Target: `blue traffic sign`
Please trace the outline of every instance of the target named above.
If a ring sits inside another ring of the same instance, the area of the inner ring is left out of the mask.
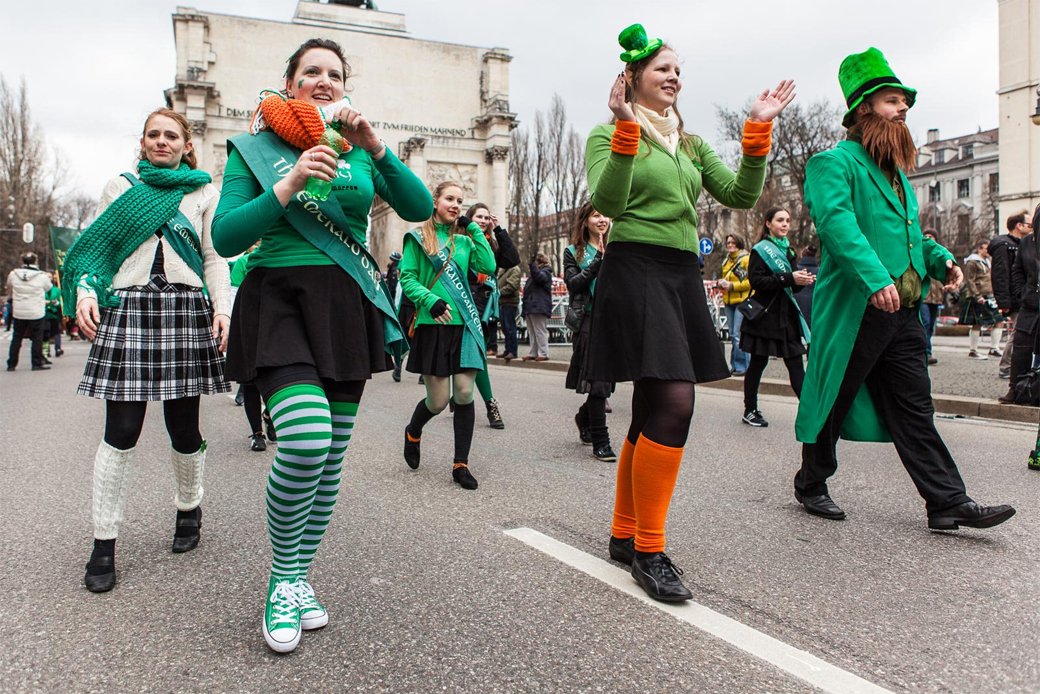
[[[712,253],[714,246],[713,241],[709,238],[705,237],[700,239],[699,246],[701,255],[708,255]]]

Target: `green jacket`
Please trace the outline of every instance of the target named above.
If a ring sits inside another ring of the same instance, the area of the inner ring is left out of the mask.
[[[61,303],[61,290],[58,286],[53,286],[45,295],[46,304],[45,311],[45,318],[50,319],[56,319],[60,318],[62,314]]]
[[[463,325],[462,311],[453,302],[439,279],[434,283],[435,274],[432,263],[421,245],[411,234],[405,236],[402,258],[399,264],[399,282],[403,293],[415,304],[417,313],[416,324],[437,324],[430,314],[430,310],[441,298],[451,306],[451,325]],[[496,264],[493,251],[479,226],[471,222],[468,228],[470,235],[458,233],[454,234],[455,247],[453,256],[464,278],[471,269],[476,273],[491,274],[495,272]],[[449,242],[449,235],[454,227],[437,224],[438,245],[442,248]]]
[[[586,168],[591,201],[597,211],[613,219],[609,241],[639,242],[670,247],[697,253],[699,246],[697,204],[702,188],[724,206],[740,209],[751,209],[762,192],[766,170],[766,156],[744,156],[735,175],[703,140],[690,136],[694,143],[692,158],[681,145],[674,155],[656,143],[641,139],[637,155],[627,155],[611,152],[611,141],[615,125],[597,125],[590,133],[586,147]]]
[[[811,157],[806,168],[805,199],[815,225],[821,248],[820,270],[813,297],[813,340],[796,423],[797,439],[806,443],[814,443],[835,402],[871,294],[895,282],[911,265],[922,279],[922,301],[929,288],[928,278],[945,279],[947,260],[954,258],[947,250],[921,233],[915,194],[901,171],[898,176],[908,206],[904,207],[878,166],[858,143],[844,140],[836,148]],[[859,441],[890,441],[890,437],[864,386],[842,426],[841,438]]]

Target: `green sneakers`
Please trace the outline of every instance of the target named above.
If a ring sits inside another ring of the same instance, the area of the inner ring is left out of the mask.
[[[314,591],[306,578],[299,576],[293,586],[296,592],[297,602],[299,609],[300,619],[303,630],[311,630],[318,629],[327,625],[329,620],[327,612],[314,596]]]
[[[299,644],[301,632],[300,607],[294,580],[282,577],[272,576],[270,579],[268,596],[263,623],[263,633],[268,646],[277,653],[291,653]]]

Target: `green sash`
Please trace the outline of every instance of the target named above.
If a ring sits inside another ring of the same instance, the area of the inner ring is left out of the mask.
[[[499,316],[499,304],[500,292],[497,286],[497,281],[495,277],[489,276],[484,284],[492,289],[492,292],[485,307],[484,311],[481,317],[482,323],[487,323],[492,320],[497,320]]]
[[[462,272],[453,258],[449,254],[449,250],[446,246],[433,256],[426,254],[432,265],[435,273],[441,273],[438,282],[447,292],[452,304],[461,313],[466,330],[464,334],[460,364],[464,368],[486,370],[485,341],[481,325],[481,317],[472,298],[466,274]],[[423,250],[422,238],[416,229],[407,234]]]
[[[774,274],[791,273],[793,270],[785,254],[781,253],[775,244],[766,239],[756,244],[753,248],[759,255]],[[784,291],[797,312],[799,319],[803,336],[808,345],[810,342],[810,331],[803,317],[799,306],[790,287],[784,287]]]
[[[399,359],[404,351],[404,337],[388,290],[377,263],[362,243],[352,235],[348,221],[337,199],[332,195],[325,201],[318,201],[301,191],[294,195],[284,216],[303,238],[325,253],[355,280],[364,294],[383,314],[384,342],[386,351]],[[240,134],[228,140],[228,149],[235,148],[266,192],[292,170],[300,154],[271,131],[262,131],[256,135]]]
[[[170,220],[161,228],[163,237],[194,273],[205,283],[203,259],[204,258],[198,234],[186,216],[178,209]],[[133,187],[142,183],[133,173],[126,172],[121,175],[128,180]]]

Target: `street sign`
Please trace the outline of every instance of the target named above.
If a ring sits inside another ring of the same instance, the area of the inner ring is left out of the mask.
[[[33,242],[34,238],[34,225],[28,222],[23,225],[23,241],[28,244]]]
[[[712,253],[714,246],[712,240],[706,237],[700,239],[699,246],[701,255],[708,255]]]

